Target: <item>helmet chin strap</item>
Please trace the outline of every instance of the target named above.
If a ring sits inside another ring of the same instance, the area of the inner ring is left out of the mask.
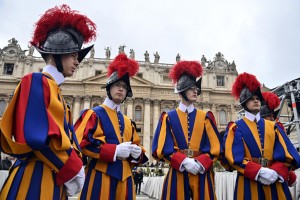
[[[58,70],[58,71],[62,73],[63,72],[63,68],[61,59],[61,55],[57,54],[55,54],[53,55],[55,62],[56,66]]]
[[[190,102],[190,101],[187,97],[185,91],[181,91],[183,92],[180,92],[180,94],[183,98],[185,101]]]

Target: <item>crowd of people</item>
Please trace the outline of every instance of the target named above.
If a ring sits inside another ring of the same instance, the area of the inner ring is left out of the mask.
[[[79,199],[136,199],[136,194],[140,194],[141,185],[143,181],[143,174],[139,168],[132,173],[133,168],[142,165],[148,161],[134,122],[120,111],[121,104],[128,98],[134,96],[129,79],[139,71],[139,63],[122,52],[108,65],[108,78],[105,87],[107,96],[102,105],[82,111],[78,121],[73,125],[71,112],[63,97],[60,87],[66,77],[71,77],[80,63],[93,48],[93,45],[82,49],[83,43],[89,43],[96,38],[96,25],[91,19],[66,5],[61,5],[47,10],[36,23],[31,43],[46,61],[42,73],[32,73],[24,76],[15,90],[11,101],[2,118],[0,129],[1,138],[0,147],[1,151],[17,159],[10,167],[9,175],[0,193],[0,199],[63,199],[79,194]],[[179,61],[170,70],[169,76],[174,84],[174,91],[180,100],[178,108],[162,113],[154,135],[151,155],[158,161],[162,161],[170,165],[163,185],[161,199],[212,199],[216,199],[214,183],[213,163],[220,160],[227,170],[238,170],[234,199],[292,199],[288,187],[296,184],[296,175],[292,171],[300,167],[300,158],[299,154],[288,138],[282,125],[274,120],[274,110],[279,100],[269,100],[268,95],[263,95],[260,90],[261,85],[254,75],[245,72],[237,76],[232,88],[232,95],[238,100],[245,112],[245,116],[234,122],[229,122],[223,137],[219,134],[213,112],[197,109],[194,104],[201,93],[201,84],[203,69],[200,63],[196,61]],[[82,157],[88,159],[83,162]]]

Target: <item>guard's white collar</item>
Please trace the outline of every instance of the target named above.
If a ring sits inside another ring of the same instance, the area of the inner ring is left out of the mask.
[[[191,104],[188,106],[184,105],[181,101],[178,108],[179,108],[179,110],[183,111],[181,112],[186,112],[187,109],[188,113],[194,112],[192,111],[195,109],[193,104]]]
[[[247,111],[245,111],[245,117],[251,121],[254,121],[256,118],[257,123],[259,121],[261,117],[260,118],[260,113],[259,112],[255,115],[254,115],[251,113]]]
[[[121,108],[120,104],[117,104],[115,103],[107,97],[106,97],[105,101],[102,103],[105,105],[110,108],[110,109],[115,110],[118,112],[120,112],[120,108]]]
[[[59,85],[64,82],[65,79],[62,73],[57,70],[57,68],[51,65],[48,65],[43,68],[43,72],[45,72],[51,75],[57,84],[58,85]]]

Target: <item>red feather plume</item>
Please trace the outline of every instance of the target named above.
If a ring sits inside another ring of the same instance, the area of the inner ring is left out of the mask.
[[[280,105],[280,101],[279,97],[275,94],[271,92],[262,92],[262,95],[266,103],[266,104],[270,110],[274,110],[276,108]]]
[[[246,87],[251,91],[249,92],[255,92],[259,87],[260,89],[261,85],[259,81],[258,81],[254,75],[243,72],[245,73],[240,74],[236,79],[232,87],[232,92],[231,92],[233,96],[237,99],[238,99],[243,88]]]
[[[172,79],[173,83],[176,83],[183,74],[185,73],[192,76],[196,78],[202,75],[203,71],[203,69],[200,63],[196,61],[181,61],[179,62],[173,66],[169,73],[169,77]]]
[[[123,76],[128,72],[130,77],[135,75],[138,71],[139,70],[139,66],[138,62],[132,59],[130,59],[123,53],[121,53],[114,59],[112,63],[109,64],[108,68],[108,72],[107,76],[109,77],[112,73],[116,71],[118,72],[118,76],[119,78]]]
[[[96,39],[96,24],[87,17],[85,15],[79,14],[79,12],[75,10],[71,10],[69,6],[64,4],[59,7],[57,6],[46,11],[42,16],[35,24],[35,28],[32,39],[30,43],[35,46],[40,46],[46,39],[48,33],[53,30],[61,28],[70,27],[80,32],[84,39],[84,43],[87,43],[91,41]]]

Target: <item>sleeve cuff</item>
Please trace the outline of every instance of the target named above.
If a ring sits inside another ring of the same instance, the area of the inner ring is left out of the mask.
[[[106,144],[102,144],[100,152],[100,159],[105,161],[108,162],[113,162],[114,160],[114,158],[116,150],[116,144],[110,144],[104,143]]]
[[[270,166],[270,169],[272,169],[278,173],[278,174],[282,176],[285,181],[288,180],[289,172],[288,168],[283,164],[285,163],[280,162],[276,162]]]
[[[67,161],[59,171],[60,172],[56,173],[56,184],[59,185],[60,185],[68,181],[78,174],[78,173],[81,169],[83,165],[82,161],[78,155],[76,153],[74,149],[73,149]]]
[[[195,157],[195,159],[201,163],[205,169],[205,172],[211,168],[213,164],[213,162],[211,158],[207,155],[206,154],[202,154],[199,156]]]
[[[289,173],[288,182],[288,186],[292,186],[296,180],[297,178],[297,174],[296,176],[295,172],[291,171]]]
[[[256,180],[256,177],[261,167],[262,166],[254,162],[250,161],[246,164],[246,166],[244,172],[244,176],[250,179],[251,180]]]
[[[171,162],[170,163],[171,167],[179,171],[179,169],[181,165],[181,164],[186,157],[184,154],[177,152],[176,153],[175,152],[171,158]]]

